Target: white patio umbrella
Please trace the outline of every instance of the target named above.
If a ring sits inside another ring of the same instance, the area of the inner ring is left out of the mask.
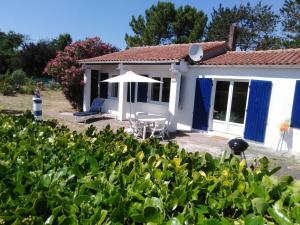
[[[132,71],[127,71],[126,73],[119,75],[115,77],[111,78],[102,81],[100,82],[117,83],[129,83],[130,89],[130,120],[131,118],[131,83],[162,83],[162,82],[157,80],[140,75]],[[135,103],[135,100],[134,101]]]

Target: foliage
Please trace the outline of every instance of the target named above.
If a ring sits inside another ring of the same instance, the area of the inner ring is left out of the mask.
[[[212,15],[211,14],[212,19],[208,26],[207,38],[209,41],[220,40],[228,40],[228,36],[229,30],[230,25],[234,23],[238,25],[237,34],[237,45],[241,50],[258,49],[264,49],[275,48],[277,41],[275,36],[276,26],[280,18],[272,11],[272,7],[269,5],[263,5],[260,1],[256,6],[251,6],[249,2],[244,6],[229,8],[227,7],[225,8],[220,4],[218,9],[214,9]]]
[[[197,11],[197,9],[188,5],[186,5],[186,6],[178,8],[176,14],[175,20],[172,25],[173,29],[174,37],[173,43],[187,43],[200,41],[204,33],[205,27],[207,22],[207,18],[206,13],[205,15],[203,11]]]
[[[189,6],[180,7],[176,9],[174,4],[170,2],[159,2],[155,5],[153,5],[145,11],[145,16],[139,15],[136,19],[133,15],[131,22],[129,23],[134,33],[133,37],[126,33],[125,38],[128,47],[147,45],[154,45],[176,43],[197,42],[202,38],[207,20],[207,16],[202,11],[198,11],[196,8]]]
[[[72,38],[70,34],[68,33],[63,33],[65,34],[61,34],[57,37],[59,38],[54,39],[52,42],[54,46],[57,51],[62,51],[64,50],[66,46],[70,45],[72,42]]]
[[[300,46],[300,0],[285,0],[283,6],[280,10],[282,17],[282,21],[283,31],[286,32],[286,39],[288,40],[285,40],[284,44],[286,47],[290,47],[299,48]]]
[[[6,73],[5,75],[1,75],[0,78],[0,85],[1,83],[0,92],[4,95],[13,95],[17,93],[26,94],[33,94],[33,93],[36,88],[36,82],[29,78],[23,70],[19,69],[11,73]]]
[[[14,95],[15,93],[15,89],[11,84],[4,82],[0,82],[0,93],[1,93],[6,96],[10,95]]]
[[[96,37],[94,38],[88,38],[84,41],[75,42],[69,46],[65,47],[64,51],[58,51],[56,57],[49,61],[43,73],[45,73],[54,77],[62,86],[63,93],[66,97],[71,103],[73,107],[80,109],[82,106],[83,96],[82,98],[83,90],[83,86],[80,84],[83,79],[83,71],[77,60],[94,57],[110,53],[116,51],[117,49],[109,44],[102,42],[100,38]]]
[[[26,73],[27,74],[31,76],[39,77],[43,76],[43,71],[48,61],[54,58],[56,54],[56,49],[53,43],[49,41],[46,41],[42,40],[35,43],[31,42],[29,43],[25,43],[22,49],[19,51],[18,56],[18,66],[23,69]]]
[[[7,78],[7,81],[12,85],[20,86],[21,85],[25,85],[27,78],[26,74],[23,70],[19,69],[18,69],[14,71],[13,71],[11,75]]]
[[[204,225],[255,224],[272,224],[287,225],[300,223],[300,183],[289,177],[278,178],[270,175],[279,169],[269,170],[269,163],[267,158],[260,159],[253,169],[247,168],[244,161],[240,161],[236,158],[226,158],[224,154],[220,159],[214,158],[209,154],[188,153],[183,150],[179,150],[177,145],[171,142],[166,145],[160,144],[158,140],[152,139],[142,142],[127,134],[121,129],[114,132],[108,127],[98,133],[92,126],[83,134],[69,131],[66,127],[60,126],[54,121],[34,122],[31,113],[27,112],[24,116],[11,116],[0,114],[0,222],[7,224],[196,224]]]
[[[11,71],[15,69],[15,61],[17,54],[17,49],[22,46],[23,42],[24,44],[25,39],[24,35],[10,31],[8,33],[0,32],[0,74],[2,74],[9,70]]]

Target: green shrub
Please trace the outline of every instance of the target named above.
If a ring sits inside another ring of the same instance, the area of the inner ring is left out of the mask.
[[[19,69],[17,70],[16,70],[7,78],[8,82],[12,85],[17,86],[25,85],[27,78],[26,74],[23,70]]]
[[[5,82],[2,82],[0,86],[0,92],[4,95],[8,96],[9,95],[13,95],[17,92],[15,92],[15,88],[10,84]]]
[[[120,129],[114,132],[108,127],[99,132],[92,126],[83,135],[72,131],[54,121],[34,122],[31,112],[27,112],[24,116],[10,116],[0,113],[0,221],[4,224],[170,224],[230,225],[270,224],[289,225],[299,223],[300,207],[300,183],[289,177],[278,178],[272,175],[277,169],[270,170],[267,157],[259,160],[253,169],[247,168],[244,161],[234,157],[228,158],[224,155],[220,158],[215,158],[209,154],[189,153],[179,149],[175,143],[161,144],[155,139],[140,142]]]
[[[23,85],[25,86],[21,86],[18,91],[20,94],[34,94],[36,87],[37,86],[29,85]]]

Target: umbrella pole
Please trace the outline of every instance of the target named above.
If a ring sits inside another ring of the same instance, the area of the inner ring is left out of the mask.
[[[131,82],[129,83],[130,85],[130,102],[129,100],[130,104],[130,115],[129,119],[131,120]]]

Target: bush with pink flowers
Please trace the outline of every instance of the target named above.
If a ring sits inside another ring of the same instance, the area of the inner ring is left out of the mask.
[[[88,38],[83,41],[78,41],[73,43],[65,48],[64,51],[58,51],[55,58],[49,61],[47,65],[43,72],[54,77],[62,86],[63,93],[70,102],[74,108],[78,109],[82,109],[83,93],[83,70],[77,60],[99,56],[113,52],[117,51],[118,49],[110,44],[102,42],[100,38],[96,37],[94,38]]]

